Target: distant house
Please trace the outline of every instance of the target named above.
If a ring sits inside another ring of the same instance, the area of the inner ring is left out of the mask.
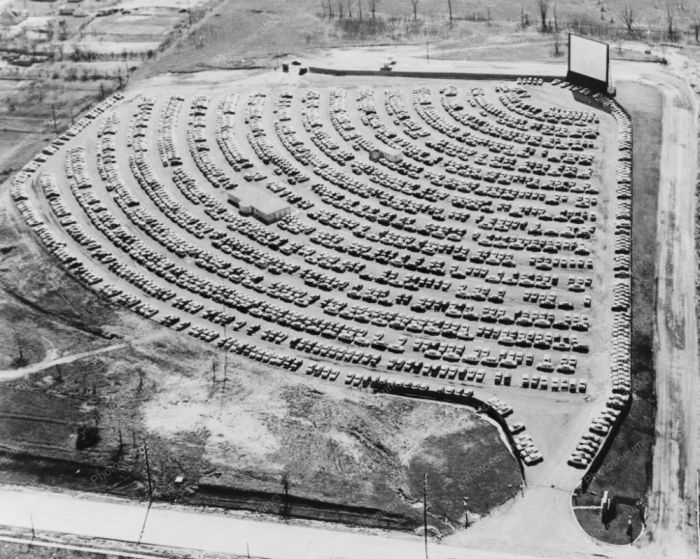
[[[17,25],[28,18],[28,12],[25,10],[18,10],[6,8],[0,12],[0,26],[5,27],[11,27]]]

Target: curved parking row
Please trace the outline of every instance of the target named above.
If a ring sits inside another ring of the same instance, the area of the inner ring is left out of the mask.
[[[390,375],[420,375],[430,382],[490,386],[499,391],[521,386],[584,394],[600,309],[593,296],[602,275],[615,268],[612,301],[616,332],[622,332],[629,309],[629,232],[625,216],[628,163],[622,157],[618,171],[618,212],[615,218],[614,262],[608,262],[598,243],[608,224],[599,202],[596,122],[587,111],[540,109],[527,102],[526,86],[471,89],[443,88],[439,93],[423,86],[412,88],[333,88],[291,88],[134,98],[120,106],[104,105],[92,130],[98,141],[70,139],[47,154],[62,157],[62,165],[37,174],[44,161],[35,160],[13,184],[13,196],[25,219],[69,271],[110,298],[168,326],[226,350],[281,368],[296,370],[306,363],[310,375],[333,381],[354,368],[374,369]],[[231,202],[232,193],[245,199],[264,193],[289,205],[291,214],[267,225],[242,213]],[[628,348],[618,334],[614,356],[618,367]],[[34,206],[44,198],[53,218],[46,222]],[[33,179],[40,187],[35,193],[27,187]]]

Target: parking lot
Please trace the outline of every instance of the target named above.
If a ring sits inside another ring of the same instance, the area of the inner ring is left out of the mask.
[[[116,303],[202,341],[280,369],[359,389],[378,379],[440,389],[474,391],[482,399],[498,398],[511,421],[527,424],[522,458],[539,455],[561,466],[577,445],[581,461],[594,455],[592,436],[603,436],[628,394],[629,274],[628,177],[615,156],[625,141],[613,111],[576,102],[569,86],[531,79],[500,83],[385,80],[372,86],[358,80],[332,84],[325,78],[310,76],[300,83],[266,87],[241,83],[210,88],[153,89],[107,100],[49,147],[14,181],[13,196],[28,223],[70,272]],[[258,190],[280,199],[289,213],[269,224],[228,202],[239,191],[246,202]],[[577,440],[608,397],[612,367],[616,405],[594,422],[600,432]],[[552,419],[563,420],[561,433],[548,433]]]

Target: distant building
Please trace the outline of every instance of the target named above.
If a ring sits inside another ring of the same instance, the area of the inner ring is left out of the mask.
[[[238,208],[240,213],[245,216],[251,215],[263,223],[269,225],[278,221],[286,216],[291,214],[291,207],[278,197],[260,188],[242,188],[239,190],[228,193],[228,202]]]

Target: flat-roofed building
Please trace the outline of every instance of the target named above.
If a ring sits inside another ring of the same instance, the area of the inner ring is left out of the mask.
[[[382,158],[395,163],[401,161],[403,155],[400,151],[387,147],[386,147],[372,149],[369,153],[369,157],[371,161],[377,161]]]
[[[256,185],[242,185],[239,189],[229,192],[228,197],[228,202],[238,208],[241,215],[251,215],[263,223],[269,225],[278,221],[286,216],[291,214],[291,207],[287,204],[283,200],[264,189],[264,187]]]

